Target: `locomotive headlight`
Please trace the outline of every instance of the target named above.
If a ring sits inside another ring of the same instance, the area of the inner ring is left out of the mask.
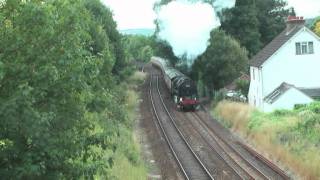
[[[195,100],[197,100],[196,96],[194,99]]]
[[[180,102],[182,102],[182,98],[180,96]]]

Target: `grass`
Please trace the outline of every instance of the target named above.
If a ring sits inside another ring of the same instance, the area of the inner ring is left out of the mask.
[[[128,81],[132,84],[134,85],[138,85],[143,83],[146,78],[146,74],[144,72],[136,71],[129,79]]]
[[[130,123],[131,127],[124,126],[120,127],[120,133],[121,135],[117,141],[119,147],[114,155],[114,164],[109,172],[111,179],[122,180],[136,180],[147,179],[147,168],[143,161],[141,157],[141,153],[140,146],[136,139],[135,135],[133,131],[133,126],[132,126],[138,117],[139,95],[136,91],[137,86],[143,83],[146,76],[144,73],[136,71],[129,79],[126,83],[122,84],[123,88],[127,89],[126,94],[125,102],[126,106],[125,106],[127,113],[127,117]],[[94,179],[103,179],[99,175]]]
[[[115,164],[112,169],[111,177],[114,179],[121,180],[140,180],[147,179],[146,173],[147,174],[146,170],[144,166],[136,166],[131,163],[126,157],[121,154],[118,154],[115,160]]]
[[[303,179],[320,179],[320,155],[319,151],[320,145],[320,103],[314,103],[308,106],[297,109],[292,111],[282,110],[275,111],[271,113],[263,113],[252,108],[245,104],[232,102],[221,101],[212,112],[225,126],[235,131],[245,138],[252,142],[257,149],[270,159],[279,162],[279,161],[296,173]]]

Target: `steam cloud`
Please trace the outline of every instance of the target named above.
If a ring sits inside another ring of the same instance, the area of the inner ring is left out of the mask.
[[[221,10],[223,8],[235,6],[234,5],[235,0],[217,0],[212,6],[207,3],[198,2],[194,3],[183,0],[178,0],[170,3],[166,5],[161,7],[157,13],[158,17],[160,31],[158,35],[159,39],[165,40],[173,47],[173,51],[176,56],[180,57],[186,54],[188,59],[195,59],[199,55],[203,53],[206,49],[210,35],[211,30],[215,28],[220,26],[220,21],[216,15],[216,11],[213,7],[217,7],[217,10]]]
[[[159,24],[159,29],[160,31],[158,35],[159,39],[165,40],[172,46],[174,54],[179,57],[187,54],[187,58],[193,60],[199,55],[203,53],[208,45],[208,41],[210,37],[211,30],[215,28],[220,26],[220,21],[216,14],[215,10],[219,11],[224,8],[229,8],[234,6],[236,0],[216,0],[213,5],[213,6],[207,3],[198,2],[194,3],[186,0],[178,0],[170,3],[160,8],[159,12],[157,12]]]

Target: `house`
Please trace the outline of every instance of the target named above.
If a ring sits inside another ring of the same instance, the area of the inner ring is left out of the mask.
[[[224,87],[226,90],[231,91],[236,91],[238,87],[237,86],[237,82],[242,80],[243,81],[248,81],[249,83],[250,79],[249,75],[245,74],[246,73],[241,72],[241,76],[237,78],[232,82]]]
[[[224,98],[228,99],[229,100],[242,102],[246,102],[247,101],[247,97],[244,95],[248,94],[243,92],[248,91],[247,86],[247,84],[240,85],[240,88],[238,83],[239,81],[250,82],[250,78],[249,75],[245,74],[246,73],[241,72],[241,76],[237,78],[229,84],[225,86],[222,90],[226,93]],[[245,86],[245,90],[244,88]]]
[[[250,105],[254,106],[263,111],[268,112],[278,109],[291,109],[298,104],[307,104],[320,97],[320,38],[308,28],[304,26],[305,20],[301,17],[288,16],[286,29],[282,32],[250,60],[250,85],[248,97]]]

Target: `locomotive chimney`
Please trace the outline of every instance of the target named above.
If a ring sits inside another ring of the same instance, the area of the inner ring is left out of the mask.
[[[304,26],[305,22],[304,18],[301,16],[302,17],[296,16],[288,16],[286,23],[286,33],[287,35],[291,33],[296,27],[299,27]]]

